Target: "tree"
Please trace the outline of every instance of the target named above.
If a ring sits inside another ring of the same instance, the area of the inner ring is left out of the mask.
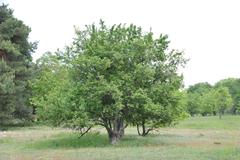
[[[204,83],[198,83],[189,87],[187,90],[187,95],[188,99],[187,108],[188,113],[192,116],[198,114],[206,115],[209,113],[211,113],[211,108],[210,106],[214,105],[211,103],[213,99],[211,98],[213,97],[212,94],[211,89],[212,91],[212,86],[208,83],[206,82],[202,82]]]
[[[29,107],[27,106],[30,93],[28,82],[31,76],[32,70],[31,72],[32,61],[31,54],[34,50],[37,44],[28,42],[28,36],[30,32],[30,28],[26,26],[23,22],[13,17],[13,11],[3,4],[0,7],[0,64],[1,68],[0,69],[1,74],[0,78],[1,84],[0,105],[0,109],[1,115],[6,115],[4,111],[8,111],[7,114],[12,116],[16,118],[26,118],[30,115],[31,111]]]
[[[201,103],[202,102],[200,107],[200,111],[202,115],[216,115],[218,111],[218,105],[217,100],[218,102],[218,97],[216,97],[216,90],[217,89],[213,88],[211,89],[207,92],[201,96],[200,95],[201,99]]]
[[[183,95],[179,90],[181,87],[183,77],[177,73],[178,68],[186,63],[182,52],[174,51],[168,51],[168,43],[167,36],[160,35],[159,38],[154,39],[152,31],[144,33],[141,28],[134,25],[115,25],[109,28],[101,21],[100,26],[92,25],[87,26],[85,30],[80,30],[76,29],[76,37],[72,45],[68,47],[65,52],[58,51],[55,55],[48,54],[42,57],[37,65],[40,70],[39,74],[32,84],[34,95],[31,102],[36,106],[41,118],[47,120],[51,123],[59,126],[71,126],[87,132],[93,125],[100,125],[106,128],[111,143],[116,144],[124,134],[124,129],[130,124],[137,126],[140,135],[146,135],[155,128],[161,126],[169,125],[179,120],[185,111],[182,99]]]
[[[233,101],[230,94],[229,93],[228,88],[224,87],[220,87],[216,89],[216,97],[217,107],[219,114],[219,118],[221,118],[225,111],[227,109],[231,107],[233,103]]]
[[[201,114],[201,110],[202,102],[201,95],[196,93],[187,93],[187,112],[192,116],[199,114]]]
[[[210,84],[207,82],[200,82],[202,83],[197,83],[191,86],[187,89],[187,93],[197,93],[201,94],[201,95],[206,93],[207,92],[212,88],[211,84]]]
[[[73,43],[72,51],[77,57],[73,64],[73,78],[76,83],[77,93],[81,99],[79,106],[82,106],[90,119],[96,124],[101,125],[106,128],[111,143],[114,144],[123,136],[124,128],[130,123],[142,128],[141,135],[145,135],[151,130],[157,127],[170,124],[176,120],[182,114],[183,110],[178,105],[179,98],[178,91],[182,83],[182,76],[177,75],[177,71],[180,66],[185,64],[185,60],[182,52],[174,51],[167,52],[169,42],[166,35],[162,35],[154,40],[152,31],[144,33],[141,28],[134,25],[127,26],[125,25],[114,25],[109,28],[101,20],[99,28],[95,24],[87,26],[84,31],[76,30],[77,37]]]
[[[229,93],[230,93],[233,100],[233,105],[231,111],[234,115],[235,114],[240,111],[240,79],[238,78],[230,78],[222,80],[218,81],[215,86],[218,87],[227,87],[229,91]]]
[[[215,116],[218,112],[220,117],[224,114],[225,110],[229,108],[232,104],[232,99],[230,94],[228,90],[228,88],[216,85],[217,86],[213,87],[209,84],[205,82],[206,83],[198,83],[194,85],[189,87],[187,91],[188,100],[187,109],[188,111],[192,116],[196,114],[201,114],[204,116],[213,114]]]

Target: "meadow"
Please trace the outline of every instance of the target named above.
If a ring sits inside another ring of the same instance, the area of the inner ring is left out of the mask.
[[[86,160],[156,160],[240,160],[240,116],[225,116],[221,119],[212,116],[210,117],[192,117],[182,121],[174,127],[160,128],[158,130],[146,137],[142,137],[138,136],[135,128],[127,128],[125,136],[118,144],[113,146],[108,143],[107,134],[100,128],[95,128],[88,134],[80,138],[79,139],[79,134],[70,130],[59,128],[52,128],[45,126],[36,125],[25,127],[11,127],[5,128],[0,131],[0,160]]]

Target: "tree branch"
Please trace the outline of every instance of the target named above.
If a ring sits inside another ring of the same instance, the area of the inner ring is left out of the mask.
[[[144,136],[146,136],[149,132],[153,130],[153,128],[149,128],[145,133]]]
[[[81,131],[81,133],[79,137],[80,138],[90,131],[90,129],[93,127],[90,127],[84,132]]]

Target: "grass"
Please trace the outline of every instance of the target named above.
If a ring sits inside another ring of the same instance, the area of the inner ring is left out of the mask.
[[[78,134],[71,131],[57,128],[52,129],[52,128],[41,126],[24,127],[15,129],[11,129],[0,133],[0,160],[16,160],[29,160],[33,159],[42,160],[98,160],[116,160],[120,159],[133,160],[137,159],[144,160],[200,160],[239,160],[240,154],[240,116],[226,116],[219,120],[218,117],[194,117],[183,121],[174,127],[168,128],[163,128],[156,132],[146,137],[137,136],[134,128],[129,128],[126,130],[126,134],[119,144],[113,146],[108,143],[107,135],[101,129],[97,128],[92,132],[81,138],[80,139]]]
[[[225,115],[227,116],[223,116],[220,120],[218,116],[212,116],[204,117],[198,116],[200,117],[194,117],[187,119],[183,121],[178,125],[177,124],[176,128],[181,128],[198,129],[212,129],[229,130],[235,130],[240,129],[240,116]]]

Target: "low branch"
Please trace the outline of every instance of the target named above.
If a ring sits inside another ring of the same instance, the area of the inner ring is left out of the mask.
[[[145,137],[151,130],[152,132],[153,128],[149,128],[144,135]]]
[[[112,124],[111,126],[111,121],[109,119],[108,122],[109,128],[113,129]]]
[[[81,130],[81,133],[79,137],[80,138],[90,131],[90,129],[93,127],[89,127],[86,131],[82,132]]]

